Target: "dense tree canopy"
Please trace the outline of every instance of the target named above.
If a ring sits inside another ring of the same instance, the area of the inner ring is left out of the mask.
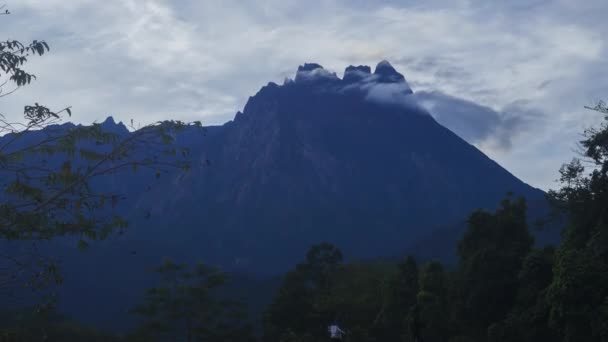
[[[475,336],[482,336],[486,334],[486,330],[489,325],[504,318],[511,308],[517,292],[517,275],[520,271],[523,260],[532,247],[533,239],[529,233],[526,221],[526,206],[523,199],[512,201],[506,198],[495,214],[479,211],[472,214],[469,220],[469,228],[460,242],[458,248],[462,279],[464,312],[471,330],[476,331]]]
[[[563,168],[565,187],[551,194],[556,205],[569,213],[570,223],[564,231],[564,241],[560,246],[534,247],[534,241],[528,229],[525,200],[507,197],[495,212],[475,211],[469,218],[468,228],[458,245],[459,265],[454,269],[446,269],[439,262],[426,262],[419,268],[415,260],[409,256],[403,263],[379,262],[363,262],[341,263],[341,254],[333,246],[326,244],[312,247],[305,262],[286,275],[282,286],[266,315],[266,341],[317,341],[327,337],[324,327],[336,320],[348,333],[346,341],[382,341],[386,340],[419,341],[579,341],[581,336],[590,341],[602,341],[606,339],[607,278],[605,228],[603,218],[606,214],[606,146],[597,146],[605,142],[606,126],[595,132],[582,144],[588,148],[590,157],[599,162],[587,178],[582,175],[583,169],[577,161]],[[604,154],[590,154],[603,148]]]

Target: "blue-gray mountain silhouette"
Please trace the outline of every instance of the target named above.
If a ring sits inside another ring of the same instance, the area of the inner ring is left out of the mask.
[[[542,199],[544,193],[523,183],[476,148],[436,122],[428,113],[407,98],[411,91],[402,75],[386,62],[381,62],[372,75],[367,67],[348,67],[343,81],[317,64],[306,64],[298,69],[295,81],[279,85],[270,83],[253,96],[234,120],[220,127],[213,127],[205,140],[201,141],[199,161],[210,160],[212,165],[196,169],[190,174],[162,185],[137,203],[143,208],[152,207],[155,225],[161,225],[156,234],[172,239],[183,239],[183,248],[204,251],[205,258],[228,268],[267,272],[284,270],[294,264],[311,244],[326,240],[336,244],[350,257],[373,257],[398,253],[438,228],[461,220],[476,208],[494,208],[509,191],[534,201]]]

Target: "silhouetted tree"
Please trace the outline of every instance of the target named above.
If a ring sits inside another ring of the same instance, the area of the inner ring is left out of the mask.
[[[419,292],[417,295],[417,303],[413,313],[412,322],[418,321],[419,336],[424,341],[433,342],[446,341],[449,336],[449,329],[448,320],[449,316],[448,297],[448,279],[443,267],[439,262],[431,262],[424,265],[420,273],[419,286]]]
[[[553,247],[544,247],[546,248],[533,250],[525,259],[518,277],[518,293],[512,310],[505,320],[492,324],[489,329],[489,340],[494,341],[518,341],[527,342],[558,341],[559,337],[555,331],[549,327],[549,307],[546,294],[549,286],[553,278],[552,273],[553,262],[555,251]]]
[[[53,311],[46,313],[42,315],[31,310],[26,309],[0,313],[0,342],[27,342],[50,341],[99,342],[115,342],[124,341],[120,337],[100,331],[92,327],[83,325]]]
[[[305,262],[298,264],[295,269],[287,273],[275,299],[267,311],[265,319],[265,338],[269,340],[278,340],[281,336],[294,334],[298,336],[308,334],[317,337],[326,335],[326,326],[335,318],[336,314],[332,312],[328,305],[331,300],[331,292],[333,276],[340,266],[343,259],[341,251],[331,244],[323,243],[311,247],[306,256]]]
[[[125,134],[104,130],[100,124],[89,126],[53,126],[61,121],[65,114],[73,115],[70,107],[59,110],[53,110],[39,103],[24,106],[24,120],[16,123],[0,112],[0,189],[0,241],[3,247],[0,253],[0,298],[5,306],[9,306],[9,295],[24,287],[36,290],[44,290],[63,281],[56,261],[51,255],[42,252],[38,245],[60,237],[74,238],[83,249],[92,241],[106,238],[111,233],[127,228],[127,222],[111,210],[124,198],[124,194],[93,186],[95,180],[110,175],[116,175],[126,169],[148,169],[158,176],[173,169],[189,169],[188,150],[173,147],[174,135],[189,125],[181,122],[159,122]],[[12,39],[0,43],[0,99],[33,81],[36,77],[25,69],[31,57],[43,55],[49,51],[49,45],[44,41],[35,40],[28,45]]]
[[[581,143],[583,158],[591,165],[587,169],[580,160],[576,159],[561,168],[561,189],[549,192],[553,202],[557,208],[567,213],[569,221],[563,235],[563,240],[555,255],[555,263],[553,269],[554,279],[550,286],[548,294],[551,316],[551,325],[560,333],[564,341],[608,341],[608,115],[598,128],[589,129],[585,133],[585,138]],[[608,114],[608,110],[602,101],[593,110]]]
[[[218,298],[216,291],[225,284],[225,275],[215,268],[198,263],[192,270],[188,270],[185,265],[177,264],[170,260],[166,260],[163,265],[155,269],[160,277],[160,286],[147,290],[143,303],[132,310],[132,312],[145,318],[145,322],[131,338],[138,340],[151,341],[164,341],[168,340],[224,342],[254,341],[251,328],[244,323],[246,317],[243,310],[238,302]]]
[[[458,246],[458,252],[460,257],[461,277],[462,281],[463,309],[468,326],[474,337],[481,339],[487,337],[487,329],[493,323],[504,319],[513,306],[517,293],[517,277],[521,269],[523,260],[529,252],[533,243],[533,239],[529,233],[526,221],[526,205],[524,199],[512,200],[508,198],[503,201],[495,214],[482,211],[478,211],[472,214],[469,219],[469,227]]]
[[[405,260],[397,265],[396,272],[390,276],[389,281],[388,295],[385,300],[386,301],[381,323],[377,329],[376,337],[378,341],[393,340],[397,341],[408,336],[412,336],[408,322],[408,315],[413,307],[416,303],[416,297],[418,293],[418,275],[419,271],[416,261],[412,256],[408,256]]]

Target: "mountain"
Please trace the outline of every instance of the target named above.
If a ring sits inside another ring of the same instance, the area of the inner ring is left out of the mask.
[[[221,126],[207,127],[204,134],[189,129],[176,137],[178,145],[191,148],[195,163],[191,172],[170,174],[159,179],[129,172],[100,180],[97,186],[122,190],[128,197],[121,208],[132,224],[125,234],[94,245],[84,253],[60,243],[66,277],[64,309],[74,315],[90,317],[97,324],[106,325],[128,309],[151,280],[146,271],[166,256],[185,262],[200,260],[240,274],[271,275],[283,272],[301,260],[310,245],[324,241],[336,244],[348,258],[389,257],[423,249],[425,258],[446,257],[445,246],[457,236],[467,215],[477,208],[494,209],[509,191],[526,198],[537,207],[544,207],[544,193],[526,184],[435,120],[427,111],[417,105],[406,79],[384,60],[373,71],[367,66],[348,66],[342,79],[317,64],[305,64],[299,67],[294,80],[287,80],[281,85],[270,83],[262,88],[231,121]],[[130,134],[123,125],[110,118],[103,123],[104,129],[124,135]],[[86,309],[81,306],[81,298],[94,298],[95,304]]]
[[[461,220],[476,208],[493,209],[509,191],[534,201],[543,200],[544,194],[519,180],[476,148],[439,124],[409,96],[412,92],[404,77],[387,62],[381,62],[372,74],[369,66],[348,67],[342,79],[315,64],[300,65],[294,80],[281,85],[270,83],[249,99],[243,111],[236,114],[234,120],[218,127],[202,142],[200,160],[210,160],[210,165],[156,187],[154,191],[138,200],[137,207],[152,207],[158,236],[183,236],[182,246],[186,249],[203,249],[207,259],[226,268],[260,272],[277,272],[292,266],[314,242],[329,241],[339,246],[348,256],[364,258],[399,252],[437,229]]]

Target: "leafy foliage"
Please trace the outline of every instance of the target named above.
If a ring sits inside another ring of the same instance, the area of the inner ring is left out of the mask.
[[[85,326],[78,323],[54,312],[47,312],[43,313],[28,309],[22,309],[18,311],[0,312],[0,342],[27,342],[50,341],[101,342],[123,341],[120,337],[105,333],[91,327]]]
[[[86,248],[91,241],[104,239],[114,232],[125,230],[128,224],[114,209],[126,195],[107,190],[97,184],[107,176],[118,175],[125,170],[149,169],[157,176],[175,169],[189,170],[188,149],[177,149],[174,143],[175,135],[190,126],[202,127],[198,122],[190,124],[177,121],[158,122],[133,131],[113,131],[98,124],[90,126],[58,125],[64,114],[73,115],[70,106],[56,112],[43,105],[37,104],[24,106],[24,122],[12,122],[0,113],[0,177],[3,191],[0,195],[0,241],[3,247],[0,257],[0,291],[10,293],[24,286],[31,289],[44,291],[63,282],[57,261],[38,247],[46,242],[62,237],[74,238],[80,248]],[[17,89],[26,86],[37,77],[25,69],[30,57],[43,55],[50,50],[47,42],[35,40],[29,44],[9,40],[0,43],[0,98],[9,95]],[[4,91],[9,86],[15,87]]]
[[[37,55],[42,56],[44,53],[49,51],[49,45],[44,41],[39,41],[35,40],[31,43],[26,45],[16,40],[8,40],[0,43],[0,69],[2,73],[0,77],[8,77],[8,81],[15,83],[17,87],[31,83],[32,80],[35,79],[35,75],[29,73],[23,69],[28,60],[28,57]],[[1,96],[7,95],[6,93]],[[4,85],[9,82],[5,82]]]
[[[525,212],[526,207],[523,199],[512,201],[506,198],[495,214],[480,211],[473,213],[469,219],[469,228],[460,242],[458,248],[461,264],[464,311],[471,329],[476,331],[475,336],[482,336],[486,334],[486,330],[489,325],[506,317],[515,299],[517,291],[517,276],[520,270],[524,259],[532,247],[533,239],[528,231]]]
[[[342,252],[332,245],[325,243],[313,246],[307,254],[305,262],[297,265],[295,269],[286,275],[283,286],[279,290],[276,301],[268,310],[265,328],[266,339],[270,340],[291,339],[293,335],[301,337],[310,334],[313,338],[325,334],[325,325],[327,321],[335,319],[336,313],[332,312],[332,307],[328,301],[332,296],[332,290],[335,279],[333,275],[340,268],[342,260]]]
[[[342,264],[342,254],[335,246],[325,243],[311,247],[305,262],[298,265],[285,276],[283,283],[274,301],[268,309],[265,318],[265,341],[319,341],[327,338],[327,327],[332,321],[347,328],[347,337],[349,341],[380,341],[386,339],[400,339],[402,334],[407,333],[403,327],[409,307],[415,302],[418,285],[418,270],[415,260],[411,257],[398,265],[382,261]]]
[[[606,305],[608,298],[608,121],[607,115],[603,124],[597,129],[590,129],[585,132],[585,139],[581,143],[584,158],[592,165],[590,172],[584,174],[587,170],[577,158],[560,169],[562,188],[549,194],[557,206],[568,214],[569,222],[563,234],[563,241],[555,256],[554,277],[548,291],[551,325],[563,336],[564,341],[587,340],[608,340],[608,320]],[[604,112],[602,103],[595,109]]]
[[[177,264],[170,260],[166,260],[163,265],[154,270],[160,275],[160,286],[152,288],[146,292],[144,302],[131,311],[145,318],[144,323],[132,337],[136,340],[149,341],[181,340],[188,341],[252,341],[253,337],[251,328],[243,323],[245,318],[239,303],[218,298],[216,292],[218,288],[225,284],[225,275],[215,268],[198,263],[191,271],[185,265]]]

